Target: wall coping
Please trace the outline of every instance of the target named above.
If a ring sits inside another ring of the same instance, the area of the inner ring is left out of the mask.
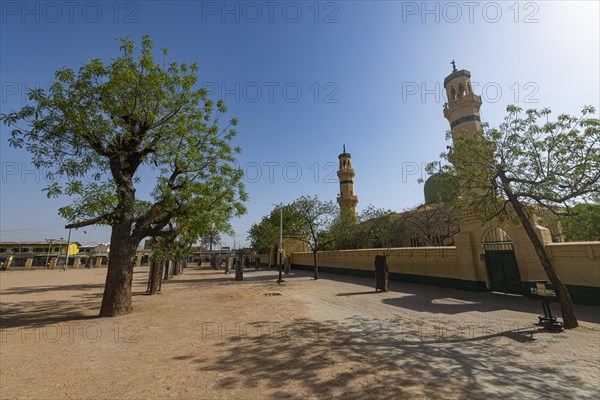
[[[334,250],[321,250],[318,252],[319,254],[328,253],[342,253],[361,252],[378,251],[376,252],[401,251],[409,251],[432,250],[456,250],[458,246],[423,246],[421,247],[408,247],[386,248],[378,248],[356,249]],[[301,252],[294,252],[291,254],[312,254],[312,251],[303,251]]]
[[[559,242],[547,243],[546,246],[560,247],[577,246],[600,246],[600,241],[583,241],[579,242]]]

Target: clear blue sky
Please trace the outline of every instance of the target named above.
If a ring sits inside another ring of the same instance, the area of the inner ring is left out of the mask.
[[[239,161],[245,170],[249,199],[247,215],[233,222],[238,242],[246,242],[248,228],[273,208],[272,203],[289,202],[304,194],[335,200],[339,188],[335,171],[343,143],[352,154],[359,210],[370,204],[399,211],[423,202],[422,185],[417,183],[422,165],[436,158],[446,147],[444,136],[449,124],[443,117],[443,80],[451,71],[450,61],[455,58],[458,68],[471,70],[476,93],[483,95],[482,118],[494,126],[501,121],[507,104],[518,104],[525,108],[549,107],[556,112],[578,113],[584,104],[599,107],[599,5],[598,1],[478,2],[398,2],[386,1],[290,2],[94,1],[24,2],[2,1],[0,11],[1,113],[6,113],[25,105],[25,88],[50,83],[55,70],[65,66],[76,69],[90,57],[106,59],[118,55],[117,37],[129,36],[137,40],[149,33],[159,48],[170,48],[172,60],[199,62],[202,84],[228,103],[230,114],[240,119],[236,141],[244,149]],[[0,199],[0,240],[38,240],[66,237],[65,222],[57,214],[57,209],[68,202],[67,198],[49,200],[41,190],[44,185],[43,172],[34,172],[28,153],[8,147],[9,131],[2,125],[0,147],[2,169]],[[109,228],[87,228],[74,231],[73,239],[83,243],[109,241]],[[233,246],[233,238],[224,237],[225,245]]]

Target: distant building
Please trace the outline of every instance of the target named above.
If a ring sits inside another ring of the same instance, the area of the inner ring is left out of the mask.
[[[64,265],[67,249],[68,242],[63,240],[47,240],[49,241],[27,242],[0,242],[0,261],[3,267],[9,266],[14,267],[25,267],[28,259],[32,260],[31,266],[47,266],[51,263],[60,265],[61,260]],[[79,254],[79,248],[80,244],[77,242],[70,242],[68,256],[75,256]]]
[[[107,266],[109,257],[110,247],[110,243],[102,243],[91,245],[90,244],[82,245],[80,248],[81,263],[86,267],[90,267],[94,266],[99,267],[106,263]]]

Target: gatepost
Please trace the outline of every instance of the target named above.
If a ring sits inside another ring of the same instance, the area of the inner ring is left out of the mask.
[[[375,267],[376,287],[376,291],[379,290],[386,292],[388,291],[389,281],[389,275],[387,261],[387,257],[382,255],[375,255]]]

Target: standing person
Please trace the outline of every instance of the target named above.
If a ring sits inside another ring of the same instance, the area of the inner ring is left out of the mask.
[[[290,258],[288,255],[285,259],[284,264],[284,272],[286,275],[290,274],[291,270],[291,267]]]

